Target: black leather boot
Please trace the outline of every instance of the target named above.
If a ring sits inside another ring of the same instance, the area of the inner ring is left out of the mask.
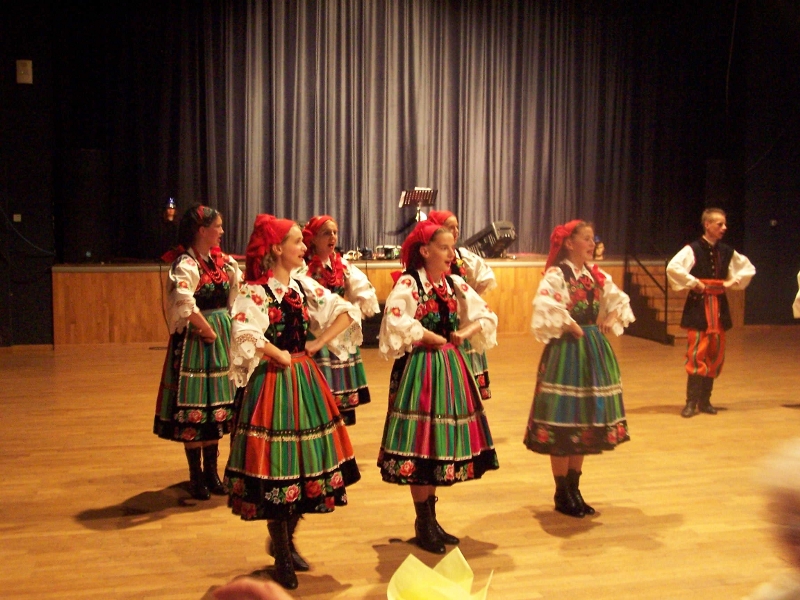
[[[716,408],[711,405],[710,400],[711,395],[714,383],[714,378],[710,377],[702,377],[702,389],[700,399],[698,403],[698,410],[702,413],[714,415],[718,412]]]
[[[305,572],[310,570],[310,565],[299,553],[293,543],[293,536],[298,524],[300,516],[296,515],[291,517],[287,523],[287,528],[289,543],[289,547],[295,571]],[[275,556],[275,551],[273,543],[271,539],[267,549],[270,556]]]
[[[218,444],[205,446],[202,448],[203,460],[203,471],[205,484],[211,494],[220,495],[226,495],[226,491],[221,481],[218,476],[217,466],[218,450]]]
[[[416,541],[418,546],[427,551],[438,554],[444,554],[446,550],[444,543],[435,526],[435,522],[432,515],[429,502],[425,501],[423,502],[414,502],[416,513],[415,527]]]
[[[298,583],[289,546],[288,530],[286,521],[268,520],[267,524],[275,559],[273,579],[283,587],[292,590],[298,588]]]
[[[572,496],[577,504],[581,507],[586,515],[594,515],[596,511],[593,507],[589,505],[585,502],[579,489],[579,481],[582,473],[576,470],[570,469],[567,474],[567,481],[568,491]]]
[[[184,447],[189,466],[190,480],[189,490],[192,497],[199,500],[208,500],[210,497],[210,493],[204,482],[203,472],[201,465],[201,447],[191,448]]]
[[[685,418],[691,418],[697,411],[697,407],[702,395],[703,387],[703,381],[704,377],[697,375],[688,375],[687,379],[686,404],[680,415]]]
[[[567,480],[567,476],[555,476],[556,490],[554,497],[555,507],[556,510],[566,515],[578,518],[584,518],[585,512],[571,492]]]
[[[428,497],[428,502],[435,527],[440,537],[445,544],[456,545],[461,541],[456,537],[446,532],[438,522],[436,516],[435,505],[438,500],[437,496],[433,495]]]

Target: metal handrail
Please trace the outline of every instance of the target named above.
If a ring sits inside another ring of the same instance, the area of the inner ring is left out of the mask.
[[[666,268],[668,260],[664,261],[665,282],[663,286],[654,276],[646,265],[640,260],[638,256],[630,252],[626,252],[624,259],[624,271],[625,275],[624,279],[626,283],[632,283],[632,276],[629,265],[629,259],[633,259],[662,293],[664,298],[664,339],[669,341],[670,337],[669,331],[668,306],[669,296],[668,291],[669,287],[666,278]],[[630,292],[630,288],[626,291]]]
[[[659,289],[664,295],[666,300],[668,292],[668,286],[666,285],[662,286],[654,277],[646,265],[642,263],[636,255],[631,255],[638,265],[644,270],[647,275],[651,280]],[[664,261],[664,266],[665,272],[668,261]],[[627,254],[626,257],[626,273],[628,264],[627,259]]]

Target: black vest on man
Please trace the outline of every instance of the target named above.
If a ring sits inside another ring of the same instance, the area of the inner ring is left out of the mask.
[[[734,252],[733,248],[719,242],[713,246],[701,238],[689,244],[694,253],[695,263],[689,274],[699,279],[726,279],[730,262]],[[705,331],[708,327],[705,311],[704,294],[689,290],[681,320],[681,327],[702,331]],[[725,331],[733,327],[727,298],[724,294],[719,297],[720,324]]]

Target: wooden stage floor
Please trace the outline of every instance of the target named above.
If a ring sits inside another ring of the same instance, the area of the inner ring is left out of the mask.
[[[445,528],[462,538],[461,550],[475,572],[475,589],[494,572],[488,596],[494,599],[645,599],[700,600],[741,598],[760,583],[791,571],[774,544],[763,498],[754,480],[762,459],[782,441],[800,434],[800,328],[749,326],[730,331],[727,365],[716,386],[713,402],[723,409],[717,416],[699,415],[687,421],[678,415],[684,400],[683,350],[627,336],[612,342],[620,360],[632,441],[609,453],[586,459],[581,490],[599,514],[579,521],[553,512],[553,486],[547,458],[527,452],[521,442],[542,346],[527,335],[504,335],[489,357],[494,397],[485,404],[502,468],[480,480],[441,490],[438,511]],[[5,598],[209,598],[214,588],[245,573],[266,576],[265,523],[244,523],[230,514],[222,497],[199,503],[188,498],[183,486],[188,476],[182,447],[158,439],[150,433],[156,392],[165,346],[109,344],[48,349],[17,347],[0,351],[0,379],[3,437],[0,489],[0,595]],[[350,505],[327,515],[310,516],[300,525],[295,541],[313,569],[299,576],[298,598],[385,598],[390,576],[410,552],[431,566],[439,559],[406,542],[413,536],[414,510],[407,490],[382,483],[375,462],[381,432],[390,365],[370,349],[363,351],[374,402],[361,408],[351,434],[364,479],[349,490]],[[223,465],[227,456],[227,439],[221,444]]]

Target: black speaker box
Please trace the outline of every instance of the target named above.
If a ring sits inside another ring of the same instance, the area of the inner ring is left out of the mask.
[[[110,190],[108,153],[104,150],[92,149],[76,149],[67,154],[63,172],[64,192],[60,223],[63,243],[63,260],[68,263],[83,262],[99,262],[109,258],[111,247],[110,216]]]

